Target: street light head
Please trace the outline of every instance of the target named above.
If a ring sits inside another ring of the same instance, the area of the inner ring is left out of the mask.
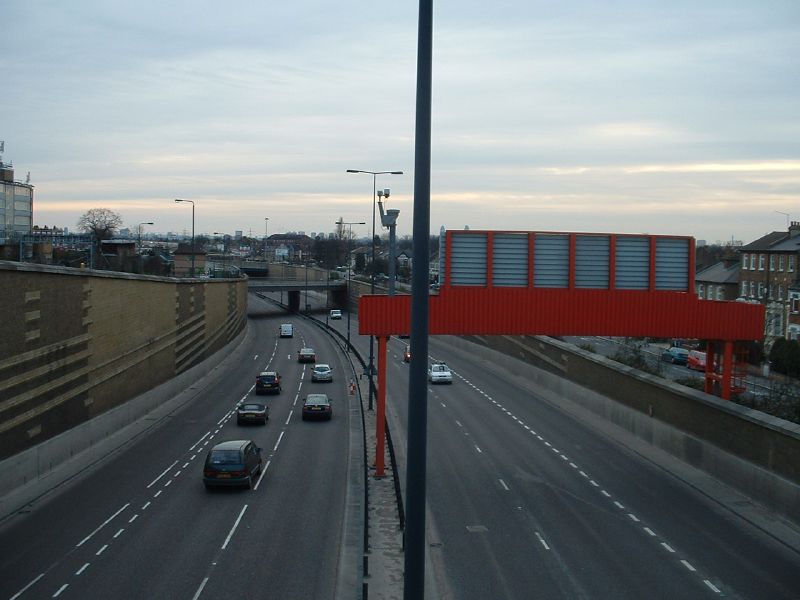
[[[393,171],[389,174],[398,175],[403,174],[403,171]]]
[[[349,173],[358,173],[362,171],[351,169],[347,169],[346,172]]]

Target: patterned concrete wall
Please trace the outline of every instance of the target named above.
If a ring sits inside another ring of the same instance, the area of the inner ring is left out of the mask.
[[[177,375],[222,348],[239,334],[246,322],[247,288],[245,280],[207,280],[166,278],[15,263],[0,261],[0,460],[50,438],[115,407]]]

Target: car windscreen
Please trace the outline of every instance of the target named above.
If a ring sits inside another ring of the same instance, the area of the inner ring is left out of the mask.
[[[241,458],[238,450],[212,450],[209,461],[210,464],[241,464]]]
[[[305,402],[306,405],[325,405],[329,404],[327,397],[323,396],[308,396]]]
[[[264,376],[260,376],[258,380],[262,383],[273,383],[276,379],[277,378],[273,375],[266,375]]]
[[[240,410],[247,411],[260,411],[264,410],[264,406],[259,404],[245,404],[240,407]]]

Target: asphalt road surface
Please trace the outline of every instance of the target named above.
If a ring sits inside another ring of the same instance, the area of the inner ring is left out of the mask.
[[[350,421],[344,362],[327,335],[301,318],[285,316],[252,296],[250,326],[257,334],[244,362],[235,365],[213,386],[198,380],[195,398],[149,434],[129,444],[52,497],[35,503],[28,512],[13,516],[0,526],[0,598],[158,599],[281,598],[334,598],[340,568],[345,508]],[[263,450],[264,472],[254,489],[205,490],[202,481],[202,464],[209,448],[222,440],[253,439]],[[238,401],[256,398],[253,386],[257,372],[268,369],[280,371],[284,381],[281,395],[257,396],[271,407],[267,426],[237,426],[234,409]],[[334,417],[330,422],[306,422],[301,419],[302,398],[310,391],[323,391],[333,398]],[[334,383],[311,383],[310,366],[296,363],[296,351],[302,346],[314,347],[319,362],[329,362],[334,370]],[[291,321],[295,326],[294,339],[278,339],[278,323]]]

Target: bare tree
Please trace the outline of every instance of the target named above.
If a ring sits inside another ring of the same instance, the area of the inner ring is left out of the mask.
[[[77,223],[77,227],[81,230],[91,234],[98,240],[110,239],[122,224],[122,217],[117,213],[105,208],[95,208],[89,210],[80,217]]]

